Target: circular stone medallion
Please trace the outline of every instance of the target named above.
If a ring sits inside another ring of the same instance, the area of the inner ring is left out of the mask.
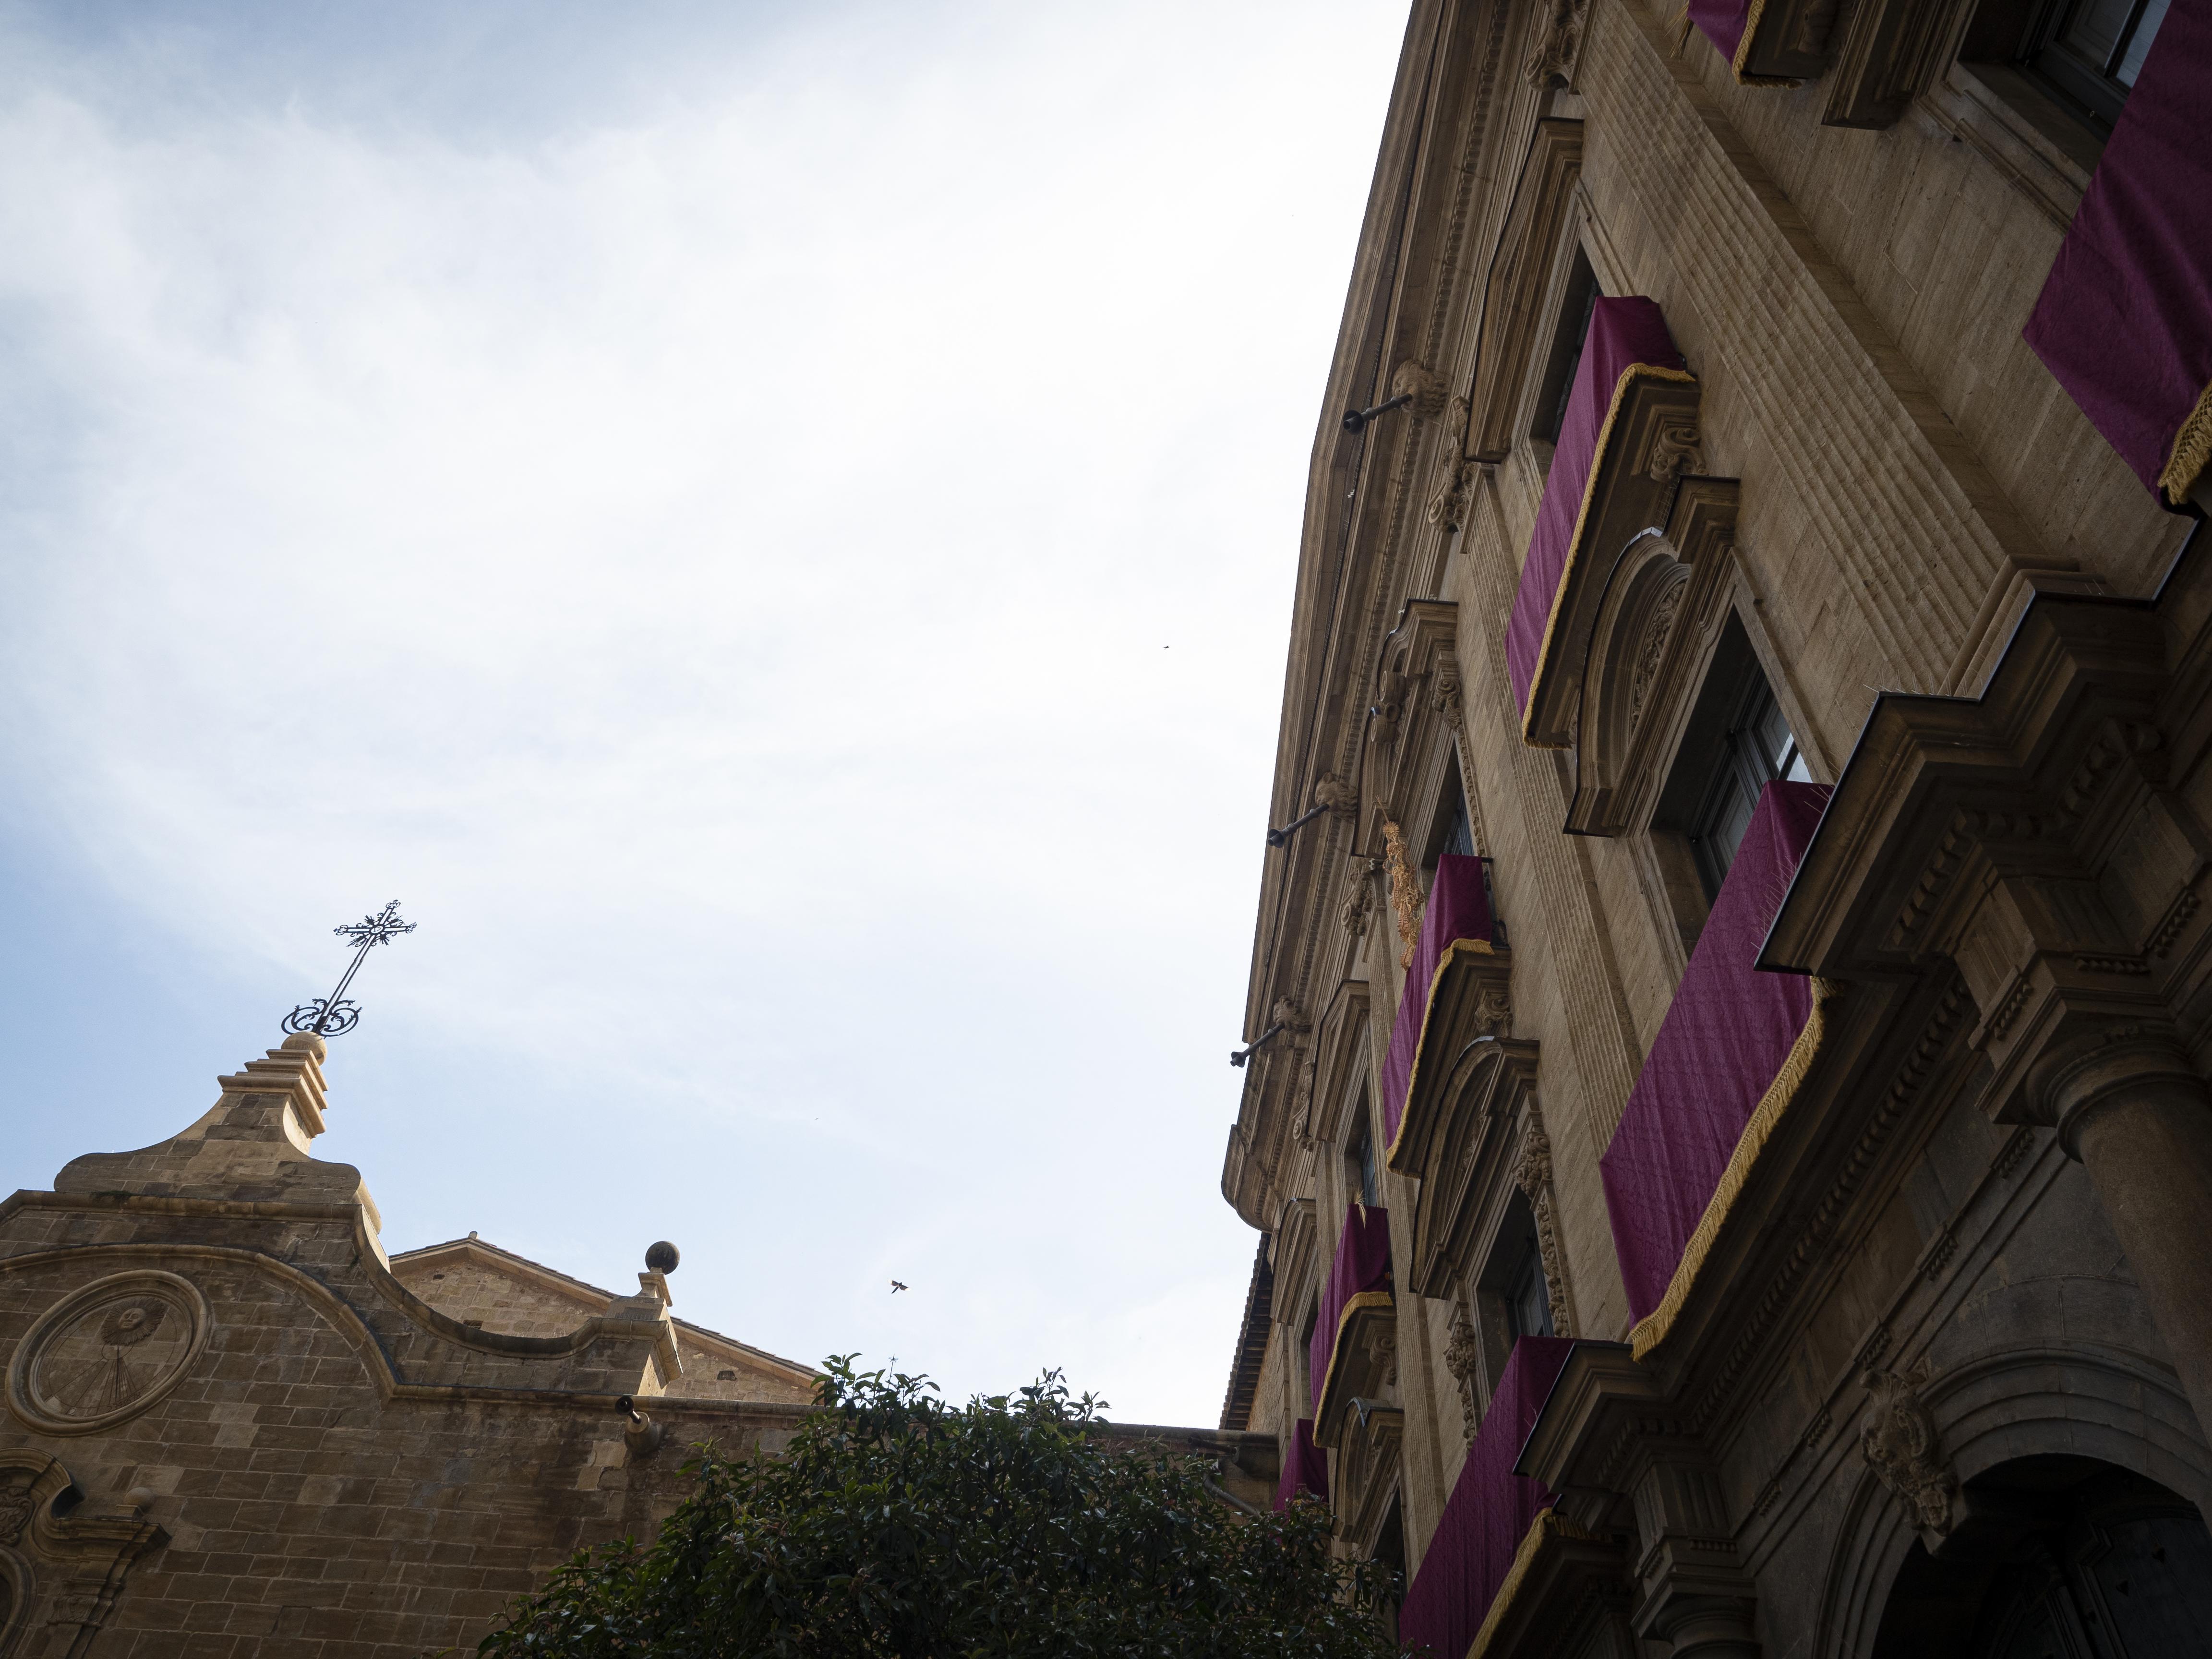
[[[9,1403],[33,1427],[56,1433],[88,1433],[112,1426],[146,1409],[174,1385],[206,1340],[207,1305],[197,1288],[177,1274],[143,1269],[105,1278],[70,1294],[43,1315],[17,1348],[8,1376]]]

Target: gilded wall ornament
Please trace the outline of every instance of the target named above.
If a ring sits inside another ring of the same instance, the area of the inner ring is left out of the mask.
[[[44,1314],[18,1346],[7,1378],[9,1405],[30,1426],[51,1433],[88,1433],[112,1427],[144,1411],[176,1384],[204,1345],[209,1324],[205,1299],[191,1282],[167,1272],[138,1269],[98,1280],[65,1297]]]
[[[1410,966],[1418,938],[1425,898],[1407,854],[1407,848],[1402,828],[1393,820],[1384,823],[1385,866],[1389,875],[1390,899],[1402,948],[1399,963],[1401,969]]]

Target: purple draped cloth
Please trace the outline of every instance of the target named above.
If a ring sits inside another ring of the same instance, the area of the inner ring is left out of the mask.
[[[2154,492],[2159,489],[2181,429],[2195,412],[2211,423],[2212,363],[2212,106],[2204,90],[2212,74],[2212,7],[2182,3],[2168,9],[2041,292],[2023,337],[2111,446]],[[2164,478],[2169,500],[2181,502],[2212,433],[2200,428],[2178,476]]]
[[[1492,922],[1480,858],[1465,855],[1440,855],[1412,960],[1405,979],[1383,1068],[1382,1086],[1386,1153],[1395,1152],[1417,1066],[1436,982],[1452,946],[1462,940],[1487,945],[1492,938]]]
[[[1297,1422],[1282,1470],[1273,1506],[1278,1511],[1286,1509],[1295,1495],[1303,1490],[1326,1502],[1329,1492],[1326,1455],[1313,1439],[1313,1419],[1303,1418]]]
[[[1590,481],[1601,459],[1600,448],[1632,370],[1642,368],[1681,371],[1685,362],[1673,343],[1659,307],[1648,298],[1632,296],[1596,300],[1523,566],[1506,637],[1508,663],[1517,706],[1525,713],[1544,656],[1558,594],[1580,548]]]
[[[1349,1206],[1340,1238],[1322,1297],[1308,1354],[1313,1402],[1317,1416],[1327,1392],[1327,1380],[1333,1363],[1340,1326],[1360,1295],[1383,1291],[1389,1278],[1390,1252],[1387,1211],[1380,1206],[1368,1207]]]
[[[1750,0],[1689,0],[1686,15],[1726,62],[1734,67],[1737,63],[1750,12]]]
[[[1401,1642],[1431,1648],[1437,1659],[1464,1659],[1512,1565],[1523,1537],[1539,1513],[1551,1505],[1553,1496],[1534,1478],[1513,1474],[1522,1448],[1573,1345],[1571,1339],[1524,1336],[1516,1342],[1470,1447],[1462,1470],[1399,1613]]]
[[[1829,796],[1828,786],[1777,781],[1765,787],[1601,1164],[1603,1187],[1632,1316],[1639,1322],[1657,1307],[1754,1110],[1789,1055],[1812,1013],[1812,983],[1806,975],[1756,971],[1753,965]]]

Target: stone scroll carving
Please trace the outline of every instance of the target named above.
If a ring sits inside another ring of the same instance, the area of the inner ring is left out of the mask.
[[[1548,0],[1540,8],[1531,52],[1524,64],[1523,74],[1528,84],[1537,88],[1569,85],[1588,13],[1588,0]]]

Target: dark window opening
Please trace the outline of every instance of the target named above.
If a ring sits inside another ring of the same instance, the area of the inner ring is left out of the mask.
[[[1654,820],[1655,827],[1676,831],[1688,842],[1709,904],[1718,894],[1765,786],[1775,781],[1809,781],[1811,774],[1738,618],[1731,614],[1696,703]]]
[[[2128,98],[2167,9],[2169,0],[1984,0],[1974,16],[1960,54],[1962,60],[2016,68],[2101,136],[2109,134]]]
[[[1522,1264],[1509,1281],[1504,1298],[1511,1336],[1516,1340],[1523,1336],[1549,1337],[1554,1334],[1547,1285],[1543,1272],[1540,1254],[1534,1237],[1527,1237]]]
[[[1347,1152],[1356,1196],[1364,1206],[1371,1208],[1380,1206],[1379,1170],[1374,1142],[1367,1121],[1366,1102],[1364,1091]]]
[[[1583,353],[1599,289],[1595,273],[1583,251],[1577,246],[1537,398],[1533,435],[1547,444],[1557,444]]]
[[[1432,872],[1438,858],[1443,854],[1474,855],[1476,850],[1462,779],[1455,759],[1449,768],[1431,836],[1431,845],[1423,864]]]
[[[1386,1596],[1382,1609],[1386,1637],[1394,1642],[1398,1638],[1397,1609],[1404,1592],[1406,1560],[1401,1499],[1400,1494],[1394,1493],[1378,1531],[1372,1553],[1372,1559],[1390,1568],[1394,1576],[1391,1592]]]

